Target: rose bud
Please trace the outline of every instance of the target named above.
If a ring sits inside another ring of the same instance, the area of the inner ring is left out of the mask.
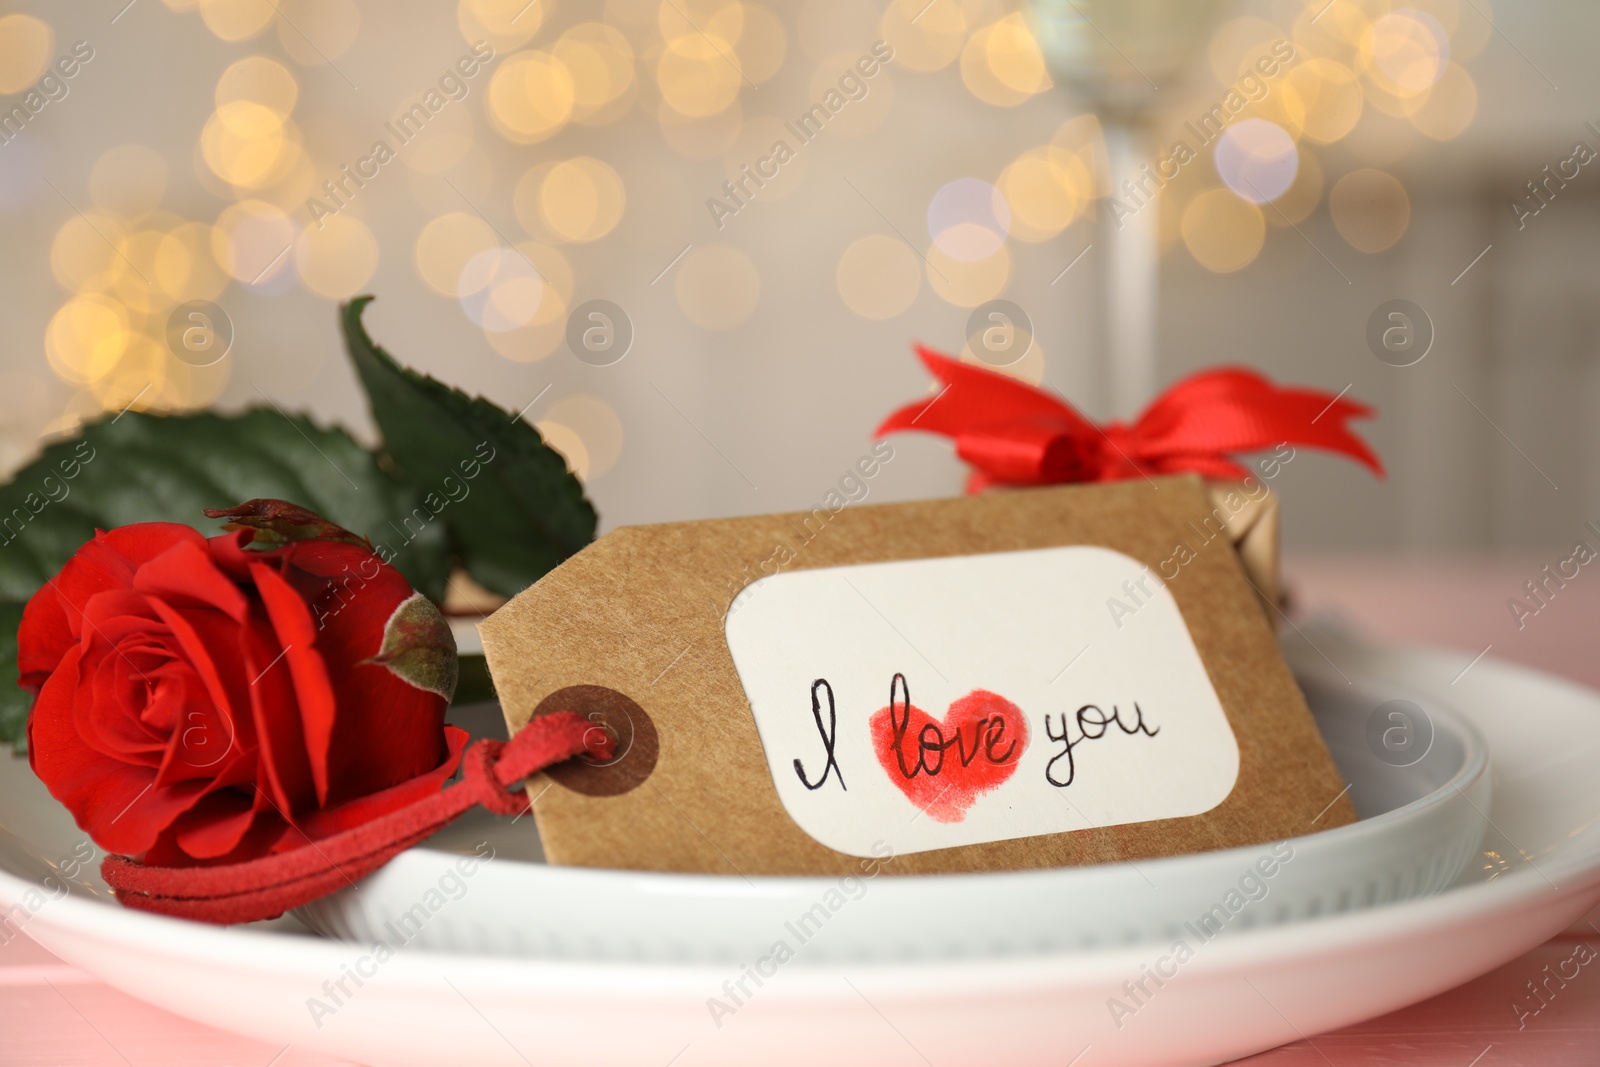
[[[33,770],[94,841],[107,850],[166,867],[241,861],[302,846],[437,792],[458,766],[468,735],[442,722],[458,670],[454,641],[439,611],[362,539],[305,510],[279,501],[257,500],[210,516],[233,518],[225,533],[208,539],[181,523],[141,523],[98,533],[28,602],[17,639],[21,684],[37,695],[27,726]]]

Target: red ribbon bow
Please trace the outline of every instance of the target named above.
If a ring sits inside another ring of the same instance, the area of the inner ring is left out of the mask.
[[[1346,426],[1348,420],[1374,414],[1368,406],[1318,390],[1280,387],[1256,372],[1239,367],[1202,371],[1177,383],[1155,400],[1131,426],[1116,421],[1099,427],[1053,395],[1006,376],[955,360],[918,344],[917,354],[946,388],[932,398],[902,407],[885,420],[875,435],[914,430],[941,434],[955,440],[957,454],[975,468],[966,487],[973,493],[991,485],[1035,485],[1116,480],[1157,474],[1196,473],[1212,479],[1241,480],[1251,473],[1231,458],[1231,454],[1258,451],[1286,443],[1323,449],[1355,459],[1383,478],[1383,465],[1366,443]]]

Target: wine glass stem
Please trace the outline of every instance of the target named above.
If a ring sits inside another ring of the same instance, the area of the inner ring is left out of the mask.
[[[1159,288],[1159,195],[1147,197],[1137,188],[1131,193],[1121,183],[1141,177],[1143,164],[1151,162],[1150,135],[1137,124],[1124,121],[1107,122],[1105,132],[1113,198],[1130,211],[1106,201],[1101,216],[1102,237],[1112,262],[1107,277],[1107,342],[1110,359],[1110,393],[1114,418],[1133,419],[1153,395],[1156,383],[1156,336]]]

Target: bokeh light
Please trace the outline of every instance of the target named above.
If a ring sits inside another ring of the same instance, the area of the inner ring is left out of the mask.
[[[172,304],[168,292],[182,288],[189,271],[189,252],[182,242],[160,229],[141,229],[127,234],[118,242],[117,255],[129,268],[114,277],[110,291],[128,310],[149,316]]]
[[[600,160],[586,156],[558,162],[544,174],[539,190],[539,210],[541,219],[550,232],[561,240],[582,243],[595,241],[611,232],[622,218],[626,199],[623,182],[614,169]]]
[[[110,373],[126,349],[130,332],[127,312],[120,303],[95,293],[71,298],[52,317],[46,332],[45,345],[47,358],[57,374],[68,382],[87,383]]]
[[[229,368],[191,368],[166,354],[160,323],[178,301],[221,298],[236,280],[269,297],[298,285],[316,298],[342,300],[370,285],[382,262],[376,224],[394,205],[422,213],[409,258],[429,291],[458,302],[489,350],[518,363],[563,351],[565,318],[579,297],[607,295],[600,272],[619,257],[667,258],[644,229],[709,195],[756,204],[728,235],[752,241],[848,194],[836,177],[847,138],[892,137],[896,95],[954,92],[963,123],[1005,116],[1015,132],[1007,149],[931,160],[925,184],[928,244],[915,229],[838,238],[833,272],[842,312],[880,322],[913,310],[926,284],[944,304],[969,309],[1039,275],[1040,254],[1058,264],[1097,238],[1067,228],[1099,225],[1136,164],[1113,176],[1098,119],[1077,114],[1048,137],[1058,102],[1019,107],[1053,87],[1049,68],[1027,16],[998,0],[610,0],[587,6],[545,0],[451,0],[463,44],[440,43],[452,58],[486,41],[495,54],[469,88],[399,152],[404,181],[386,178],[351,207],[306,226],[306,201],[378,134],[326,95],[379,80],[371,57],[340,58],[381,29],[361,0],[163,0],[169,10],[196,12],[220,44],[210,111],[200,85],[198,132],[176,148],[130,132],[104,141],[78,167],[83,212],[50,222],[49,271],[63,291],[45,340],[51,365],[74,396],[48,405],[62,427],[103,407],[180,408],[217,397]],[[1410,197],[1392,172],[1415,146],[1460,137],[1478,113],[1480,88],[1463,64],[1483,51],[1494,32],[1490,0],[1275,0],[1221,21],[1203,42],[1202,80],[1174,90],[1153,129],[1163,147],[1192,136],[1182,125],[1226,97],[1250,98],[1156,196],[1162,252],[1182,245],[1207,271],[1239,271],[1260,257],[1267,232],[1300,224],[1326,203],[1341,238],[1366,254],[1394,247],[1410,226]],[[759,314],[764,277],[745,251],[697,238],[670,281],[682,317],[701,330],[732,331]],[[621,452],[621,422],[601,399],[572,396],[542,414],[552,441],[587,478],[609,471]],[[0,93],[24,92],[49,70],[59,45],[46,21],[16,13],[0,17]],[[42,178],[62,170],[45,137],[29,137],[0,155],[0,211],[22,211],[52,196]],[[829,95],[846,103],[828,118],[826,139],[770,169],[776,142],[796,143],[785,123]],[[705,165],[652,173],[639,159],[665,150]],[[895,54],[869,79],[855,69],[880,37]],[[1005,374],[1040,381],[1045,358],[1037,346]],[[414,101],[429,83],[387,88],[378,99]],[[174,204],[199,189],[209,198],[202,218]],[[775,291],[796,281],[776,260],[765,283]],[[882,205],[899,226],[917,202]],[[524,233],[496,230],[509,205]],[[1011,239],[1058,248],[1016,251]]]
[[[51,26],[41,20],[25,14],[10,14],[0,18],[0,94],[15,94],[27,89],[45,73],[53,58],[54,36]]]
[[[236,42],[255,36],[267,28],[277,12],[272,0],[200,0],[199,9],[201,17],[208,29],[219,38],[225,41]]]
[[[1005,288],[1011,277],[1011,255],[1003,244],[988,256],[974,260],[958,259],[948,254],[935,242],[928,249],[926,255],[926,273],[930,287],[942,300],[959,307],[974,307],[998,296]]]
[[[216,300],[231,282],[230,276],[218,262],[215,255],[213,227],[207,223],[191,221],[179,224],[170,231],[171,236],[184,248],[187,271],[178,287],[166,289],[172,303],[194,300]],[[168,284],[167,271],[158,271],[156,281],[164,286]]]
[[[493,229],[477,216],[459,212],[452,212],[430,220],[419,233],[414,248],[414,262],[420,277],[428,287],[445,296],[455,298],[462,295],[461,285],[467,264],[480,254],[498,246],[499,240]]]
[[[602,399],[586,394],[572,394],[554,401],[545,412],[545,419],[569,429],[582,441],[587,462],[583,477],[590,479],[602,476],[614,468],[622,453],[624,441],[623,424],[613,408]]]
[[[565,459],[568,469],[581,481],[587,481],[590,476],[590,462],[588,450],[581,436],[573,428],[550,419],[541,419],[533,424],[547,445]]]
[[[1090,184],[1084,192],[1089,196],[1104,196],[1111,190],[1112,184],[1104,134],[1097,117],[1091,113],[1078,116],[1061,123],[1050,142],[1052,147],[1075,156],[1081,164]]]
[[[735,47],[740,69],[744,76],[757,85],[765,83],[781,70],[788,51],[787,35],[780,19],[768,7],[748,3],[743,5],[743,26]]]
[[[1416,95],[1430,89],[1442,74],[1449,60],[1450,44],[1448,36],[1438,21],[1431,15],[1412,8],[1385,13],[1370,24],[1361,41],[1361,58],[1367,65],[1369,76],[1388,92],[1400,96]]]
[[[941,187],[934,195],[927,210],[928,231],[936,246],[947,256],[966,263],[989,258],[1003,245],[1011,226],[1011,212],[1006,199],[996,187],[980,179],[968,177],[954,180]]]
[[[545,358],[563,346],[568,308],[572,301],[575,279],[571,265],[557,248],[535,242],[519,242],[512,251],[526,264],[531,264],[542,284],[537,306],[526,323],[516,328],[500,331],[486,330],[485,337],[491,348],[506,359],[518,362],[530,362]],[[507,292],[502,308],[509,304],[514,311],[517,291]]]
[[[943,69],[961,56],[967,32],[967,21],[957,0],[889,0],[880,24],[880,35],[894,51],[896,65],[915,71],[929,72]]]
[[[141,410],[176,406],[181,396],[169,378],[173,361],[162,344],[152,337],[135,333],[129,335],[123,353],[106,372],[87,383],[89,392],[103,409],[120,410],[132,405]]]
[[[1284,81],[1276,97],[1284,101],[1284,108],[1292,110],[1305,138],[1319,144],[1329,144],[1347,136],[1361,118],[1364,102],[1364,94],[1358,77],[1354,71],[1335,60],[1326,58],[1311,58],[1283,74]]]
[[[485,331],[502,333],[518,329],[532,322],[541,304],[545,288],[544,281],[529,258],[514,250],[496,247],[475,255],[465,266],[457,286],[461,304],[470,319]]]
[[[1254,204],[1241,199],[1226,187],[1217,186],[1208,189],[1195,196],[1184,209],[1181,219],[1181,233],[1185,246],[1196,261],[1207,269],[1217,273],[1227,273],[1243,269],[1256,259],[1264,245],[1266,226],[1262,210]]]
[[[51,246],[50,259],[52,272],[57,282],[70,293],[92,293],[107,290],[127,266],[117,253],[117,247],[124,235],[123,227],[114,217],[91,211],[70,217],[56,233]]]
[[[1410,222],[1410,201],[1404,187],[1394,176],[1378,169],[1365,168],[1343,175],[1330,191],[1329,206],[1335,227],[1353,248],[1372,255],[1394,246],[1404,235]]]
[[[214,95],[215,104],[218,110],[231,103],[248,102],[268,108],[282,118],[287,118],[292,113],[298,98],[299,86],[295,76],[279,62],[266,56],[253,55],[234,61],[219,77]]]
[[[1038,242],[1053,238],[1078,217],[1093,194],[1094,183],[1080,157],[1051,145],[1025,152],[1005,168],[997,182],[997,188],[1012,212],[1011,235],[1025,241]]]
[[[294,162],[286,150],[299,139],[292,122],[269,107],[249,101],[236,101],[219,106],[206,123],[201,134],[201,150],[207,164],[214,174],[235,186],[249,190],[259,189],[282,177],[288,165]]]
[[[590,125],[602,125],[620,118],[630,107],[635,97],[634,53],[626,37],[616,30],[597,22],[588,22],[569,28],[552,47],[553,56],[565,67],[572,79],[574,100],[572,117],[574,121]]]
[[[459,0],[457,8],[457,21],[463,40],[469,44],[482,40],[502,54],[525,43],[538,32],[551,5],[547,0],[532,3],[527,0]]]
[[[732,105],[744,83],[738,56],[727,41],[690,32],[669,40],[657,59],[656,82],[663,101],[681,114],[691,117],[702,117],[718,113]]]
[[[963,83],[979,99],[996,106],[1013,107],[1052,87],[1043,56],[1034,37],[1020,14],[1008,16],[973,33],[962,50],[960,67]]]
[[[1357,65],[1362,42],[1370,27],[1371,21],[1359,0],[1331,0],[1324,7],[1308,4],[1302,8],[1292,27],[1291,36],[1298,55],[1331,59],[1351,67]]]
[[[879,320],[891,318],[907,310],[915,300],[921,285],[921,264],[915,251],[899,239],[883,234],[873,234],[852,242],[841,255],[835,271],[836,285],[841,299],[850,310],[867,319]]]
[[[488,91],[488,113],[497,130],[510,141],[522,144],[538,143],[552,137],[564,127],[572,117],[576,98],[576,88],[571,74],[560,60],[546,52],[534,50],[513,54],[501,60],[491,79]]]
[[[1217,141],[1213,155],[1216,171],[1222,180],[1236,195],[1258,204],[1272,201],[1286,193],[1293,183],[1298,169],[1299,154],[1292,137],[1281,127],[1262,118],[1247,118],[1230,125]]]
[[[365,287],[375,271],[379,260],[379,244],[367,226],[357,219],[341,214],[322,220],[321,226],[308,226],[300,236],[295,249],[296,268],[302,283],[308,290],[328,299],[343,300],[355,295]]]
[[[282,277],[293,277],[293,258],[290,254],[298,235],[296,226],[282,209],[260,200],[248,199],[229,206],[220,214],[212,235],[213,253],[219,265],[236,279],[252,285],[261,285]]]
[[[700,43],[692,49],[710,54],[721,54],[740,39],[745,25],[746,5],[736,0],[661,0],[657,12],[657,27],[662,39],[669,42],[682,38],[698,38]]]

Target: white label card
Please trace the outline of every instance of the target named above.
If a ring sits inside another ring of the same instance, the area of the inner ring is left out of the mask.
[[[1238,744],[1176,603],[1152,571],[1122,553],[1097,546],[1069,547],[798,570],[762,578],[745,589],[730,607],[725,634],[780,797],[790,817],[815,840],[839,852],[866,858],[879,841],[901,854],[1201,814],[1221,803],[1233,789],[1239,770]]]

